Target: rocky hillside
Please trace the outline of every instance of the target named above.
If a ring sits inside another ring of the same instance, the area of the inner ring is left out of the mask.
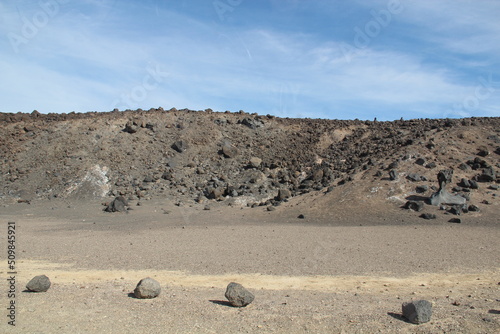
[[[105,113],[65,114],[0,114],[0,181],[0,199],[27,201],[56,198],[88,199],[120,195],[132,199],[163,197],[183,204],[224,201],[232,205],[276,205],[283,200],[314,191],[330,191],[348,183],[370,184],[379,180],[435,184],[437,172],[442,169],[454,169],[457,183],[462,179],[496,186],[500,180],[500,118],[402,120],[393,122],[292,119],[243,113],[181,110],[167,110],[157,109]],[[467,193],[472,186],[468,184],[456,184],[456,191]]]

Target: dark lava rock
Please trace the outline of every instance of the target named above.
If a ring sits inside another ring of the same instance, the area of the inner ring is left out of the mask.
[[[457,167],[460,169],[464,171],[470,171],[471,169],[471,168],[468,164],[462,163]]]
[[[305,215],[301,214],[296,218],[303,219],[305,219]]]
[[[435,168],[437,166],[435,162],[431,162],[425,166],[426,168],[431,169]]]
[[[186,141],[182,140],[181,140],[174,142],[171,147],[176,151],[180,153],[181,153],[187,150],[188,146]]]
[[[139,127],[138,128],[137,124],[131,121],[128,121],[123,131],[128,133],[132,134],[137,132]]]
[[[26,286],[26,290],[33,292],[45,292],[50,288],[51,284],[50,279],[45,275],[38,275],[31,279]]]
[[[136,298],[145,299],[149,299],[157,297],[160,293],[161,291],[161,287],[159,283],[155,280],[151,278],[147,277],[139,281],[134,291],[134,295]]]
[[[451,223],[456,223],[460,224],[462,222],[460,218],[453,218],[448,221]]]
[[[288,189],[280,189],[276,198],[275,199],[279,201],[282,201],[286,199],[291,197],[292,195],[290,190]]]
[[[389,177],[391,181],[394,181],[398,179],[398,174],[396,170],[391,170],[389,173]]]
[[[425,164],[426,160],[423,158],[419,158],[414,162],[417,164],[423,166]]]
[[[425,213],[419,216],[422,218],[428,220],[436,219],[437,218],[435,214],[434,214]]]
[[[263,126],[265,124],[261,121],[256,119],[248,118],[244,118],[240,123],[252,129],[256,129]]]
[[[426,181],[426,179],[425,177],[415,173],[409,173],[406,178],[411,181],[416,182],[422,181]]]
[[[494,182],[496,179],[496,173],[492,166],[488,168],[485,168],[482,173],[478,176],[477,177],[477,181],[482,182]]]
[[[462,211],[461,207],[459,206],[453,206],[447,211],[450,213],[454,215],[461,215]]]
[[[478,206],[474,205],[470,205],[469,204],[468,211],[473,212],[479,212],[480,210]]]
[[[106,207],[104,211],[109,212],[127,212],[127,208],[128,204],[127,200],[122,196],[118,196]]]
[[[228,284],[225,294],[225,296],[233,307],[244,307],[253,302],[254,298],[254,295],[246,289],[239,283],[232,282]]]
[[[406,209],[407,209],[419,212],[420,211],[423,209],[424,205],[425,204],[421,201],[407,201],[404,207]]]
[[[486,149],[479,149],[477,155],[483,157],[485,157],[489,155],[491,153]]]
[[[425,300],[416,300],[418,301],[406,302],[402,304],[402,310],[403,316],[407,319],[412,323],[416,324],[420,324],[425,323],[431,320],[432,312],[432,305],[429,301]]]
[[[426,185],[420,185],[422,186],[417,186],[415,189],[417,193],[424,193],[428,191],[429,189],[430,188]]]

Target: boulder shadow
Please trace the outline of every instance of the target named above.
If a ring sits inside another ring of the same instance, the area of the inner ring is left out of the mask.
[[[136,299],[140,299],[138,298],[137,298],[133,292],[130,292],[126,295],[130,298]]]
[[[403,322],[410,323],[402,314],[392,312],[388,312],[387,314],[392,317],[398,320]]]
[[[411,201],[422,201],[427,204],[429,204],[430,200],[429,197],[425,196],[413,195],[409,195],[411,196],[408,196],[404,199]]]
[[[234,307],[229,301],[221,300],[209,300],[211,303],[224,306],[229,307]]]

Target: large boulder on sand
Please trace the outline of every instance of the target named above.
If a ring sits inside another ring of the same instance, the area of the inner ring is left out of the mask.
[[[45,275],[38,275],[31,279],[26,286],[26,290],[33,292],[45,292],[50,288],[51,284],[50,279]]]
[[[239,283],[231,282],[227,287],[225,294],[225,296],[231,304],[232,306],[237,307],[242,307],[246,306],[251,303],[254,299],[254,295],[246,289]]]
[[[421,324],[430,321],[432,314],[432,305],[429,301],[425,300],[416,300],[418,301],[406,302],[402,304],[402,310],[403,316],[407,319],[412,323],[417,324]]]
[[[145,299],[149,299],[157,297],[160,293],[161,291],[161,287],[159,283],[155,280],[151,278],[147,277],[147,278],[142,279],[137,285],[134,291],[134,295],[136,298]]]

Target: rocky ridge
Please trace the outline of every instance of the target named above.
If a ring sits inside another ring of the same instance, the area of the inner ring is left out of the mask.
[[[128,200],[143,200],[154,197],[165,197],[181,206],[217,202],[232,205],[257,205],[276,206],[292,197],[315,191],[327,192],[351,182],[360,182],[364,185],[385,179],[414,187],[417,193],[436,190],[436,175],[440,169],[455,170],[454,192],[466,195],[480,183],[479,188],[495,187],[500,180],[500,118],[438,119],[419,119],[388,122],[349,120],[293,119],[244,113],[182,110],[155,109],[101,113],[40,114],[36,111],[30,114],[0,114],[0,140],[1,178],[0,199],[23,201],[59,198],[89,199],[122,196]]]

